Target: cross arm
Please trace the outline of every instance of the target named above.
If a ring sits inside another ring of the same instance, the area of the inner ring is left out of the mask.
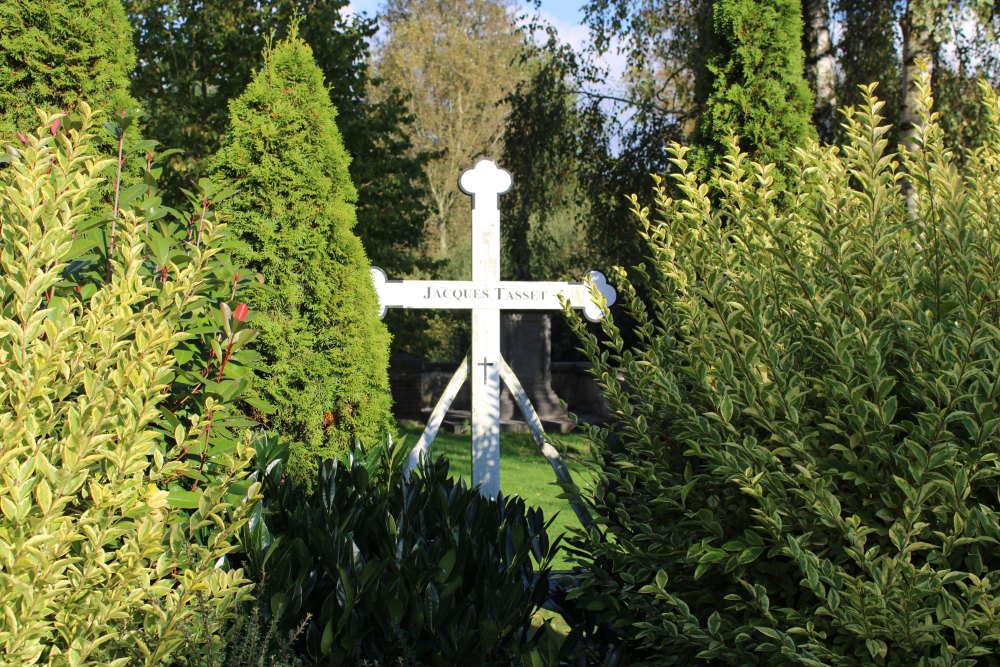
[[[603,316],[603,304],[592,299],[590,284],[594,283],[598,293],[608,306],[614,303],[617,294],[599,271],[590,271],[582,282],[506,281],[482,281],[388,280],[381,269],[373,267],[372,276],[379,299],[382,316],[387,308],[434,309],[467,309],[488,308],[510,310],[562,310],[561,298],[567,300],[572,308],[583,309],[585,316],[595,322]]]

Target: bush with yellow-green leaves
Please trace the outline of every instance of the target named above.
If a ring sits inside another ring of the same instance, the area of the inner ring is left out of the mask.
[[[983,144],[964,148],[961,160],[946,147],[926,75],[919,83],[921,121],[910,147],[893,152],[873,89],[865,88],[861,107],[845,110],[843,145],[800,147],[785,182],[775,182],[775,166],[753,163],[731,142],[719,169],[707,178],[691,172],[684,148],[672,147],[674,170],[656,189],[653,209],[635,208],[650,253],[644,265],[617,274],[624,316],[606,318],[600,337],[577,326],[612,408],[612,423],[596,432],[598,461],[592,499],[597,526],[574,540],[584,562],[576,602],[623,638],[624,665],[673,665],[963,667],[1000,664],[1000,230],[1000,103],[995,92],[984,88]],[[630,326],[635,344],[623,345],[623,326]]]
[[[188,664],[221,649],[223,628],[251,587],[242,572],[224,566],[258,487],[245,481],[251,450],[243,439],[226,451],[212,452],[213,475],[201,476],[198,469],[205,461],[187,455],[207,442],[211,427],[231,412],[227,400],[199,397],[200,412],[167,430],[162,406],[179,371],[175,350],[192,334],[193,311],[204,308],[204,289],[214,255],[223,252],[224,224],[205,218],[199,243],[189,243],[184,263],[171,264],[171,280],[152,281],[146,245],[149,230],[142,217],[126,211],[118,217],[110,280],[91,293],[75,294],[66,285],[78,229],[99,214],[98,189],[108,162],[97,159],[92,148],[93,116],[83,103],[78,119],[47,118],[38,134],[5,151],[7,164],[0,172],[0,663],[68,665]],[[174,503],[170,492],[182,488],[183,502]]]

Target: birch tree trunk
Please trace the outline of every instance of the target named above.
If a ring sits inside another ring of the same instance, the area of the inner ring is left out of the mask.
[[[830,7],[829,0],[803,0],[803,16],[804,22],[803,45],[805,56],[805,76],[814,94],[813,120],[821,139],[831,142],[834,134],[836,118],[835,59],[830,32]]]
[[[920,69],[919,64],[922,60],[929,70],[932,66],[934,51],[934,42],[930,22],[922,19],[914,7],[915,2],[908,2],[900,21],[900,29],[902,37],[901,89],[902,101],[900,116],[900,143],[909,150],[917,150],[914,140],[921,121],[917,109],[917,96],[915,85]],[[916,215],[918,205],[917,196],[908,179],[904,179],[902,185],[908,209],[912,215]]]
[[[901,80],[902,104],[900,118],[901,133],[900,140],[906,147],[911,147],[913,137],[919,124],[916,93],[914,85],[919,72],[918,61],[925,61],[928,68],[932,67],[935,46],[931,27],[929,21],[923,19],[914,8],[915,3],[910,2],[900,20],[900,27],[902,39],[902,55]]]

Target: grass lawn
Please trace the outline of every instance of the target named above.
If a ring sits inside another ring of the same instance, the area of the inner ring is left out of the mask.
[[[501,490],[505,495],[518,494],[530,505],[541,507],[546,518],[556,517],[549,531],[550,538],[580,525],[576,516],[566,500],[558,498],[560,490],[555,484],[555,475],[548,462],[538,449],[531,434],[501,433]],[[433,456],[443,455],[449,459],[451,474],[471,480],[471,436],[438,432],[430,450]],[[578,460],[589,451],[589,442],[582,434],[547,434],[547,440],[558,449],[578,486],[582,488],[589,482]],[[422,427],[400,427],[400,434],[405,440],[405,446],[413,447],[422,432]],[[559,555],[554,564],[555,569],[566,568],[569,564]]]

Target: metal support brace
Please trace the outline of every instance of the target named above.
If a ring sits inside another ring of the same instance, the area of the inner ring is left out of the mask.
[[[505,360],[501,356],[499,369],[501,378],[512,394],[523,416],[527,422],[537,446],[554,471],[558,484],[569,493],[569,502],[581,525],[586,529],[593,525],[593,520],[582,501],[579,490],[564,463],[558,450],[545,440],[544,430],[540,420],[520,382]],[[468,354],[456,370],[435,407],[422,434],[409,454],[404,473],[408,480],[411,471],[417,467],[421,458],[428,455],[433,442],[447,413],[469,375],[472,363],[471,354]]]
[[[418,466],[420,458],[427,455],[443,420],[466,380],[469,375],[471,362],[471,354],[467,354],[465,358],[453,375],[439,400],[435,406],[422,434],[409,455],[404,473],[407,480],[411,470]]]
[[[570,494],[569,501],[581,524],[585,529],[590,527],[593,523],[592,518],[581,500],[579,489],[574,482],[561,458],[560,453],[549,443],[545,439],[542,423],[517,377],[505,360],[501,357],[500,374],[504,383],[510,390],[521,412],[528,424],[535,441],[541,452],[548,461],[554,472],[560,486]]]

